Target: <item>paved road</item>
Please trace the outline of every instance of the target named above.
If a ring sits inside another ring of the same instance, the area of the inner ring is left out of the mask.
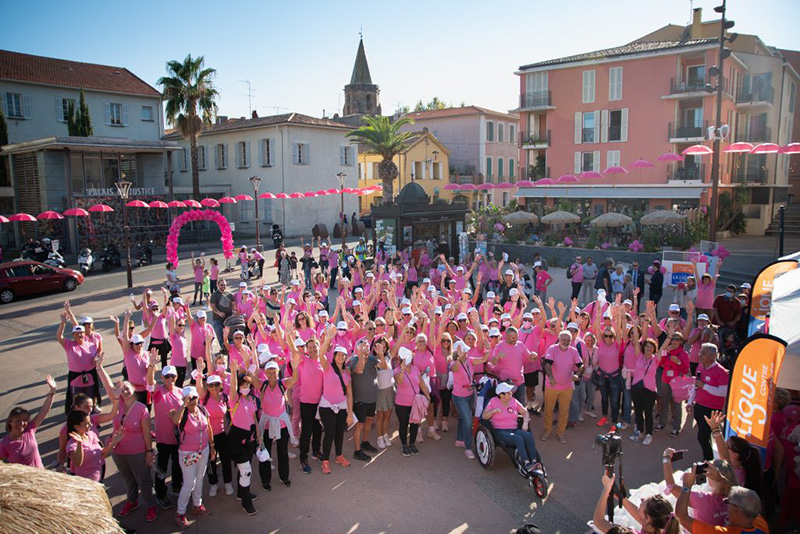
[[[366,465],[356,461],[347,469],[334,465],[332,475],[324,477],[316,464],[311,475],[302,475],[295,460],[291,465],[292,488],[273,483],[273,492],[265,492],[254,469],[254,491],[260,496],[255,504],[260,513],[254,517],[246,517],[235,499],[221,494],[204,502],[213,514],[193,522],[189,532],[274,532],[287,533],[317,531],[336,533],[462,532],[507,533],[529,521],[538,524],[545,532],[569,534],[584,532],[600,490],[601,463],[599,451],[592,446],[599,429],[588,421],[569,431],[567,445],[553,440],[537,444],[550,475],[550,496],[541,503],[501,451],[493,469],[485,470],[454,447],[456,420],[450,419],[451,432],[439,443],[426,439],[417,457],[402,458],[397,442]],[[67,370],[63,353],[54,340],[62,299],[69,297],[78,314],[91,314],[107,342],[109,372],[116,377],[121,371],[121,354],[114,340],[108,314],[120,314],[128,303],[124,269],[107,274],[92,274],[81,288],[70,294],[56,294],[24,300],[0,307],[0,353],[5,371],[0,377],[0,418],[17,404],[37,410],[45,395],[44,374],[52,374],[63,387]],[[701,455],[692,429],[687,426],[677,439],[660,432],[650,448],[624,441],[625,478],[629,489],[661,478],[661,451],[667,446],[690,449],[687,459]],[[57,431],[63,422],[63,394],[58,395],[56,404],[37,435],[45,464],[54,461]],[[143,508],[124,520],[124,524],[149,533],[174,532],[174,510],[161,511],[156,523],[145,524]],[[137,295],[145,286],[157,287],[163,280],[163,266],[159,264],[134,270]],[[106,482],[115,511],[120,508],[125,490],[112,460],[108,462]],[[560,269],[553,269],[554,283],[549,294],[562,299],[569,295],[568,281]],[[189,281],[188,261],[182,261],[178,273],[182,279]],[[541,418],[533,418],[533,431],[537,441],[542,429]],[[346,434],[345,454],[352,455],[352,434]],[[275,281],[274,269],[268,274],[268,282]]]

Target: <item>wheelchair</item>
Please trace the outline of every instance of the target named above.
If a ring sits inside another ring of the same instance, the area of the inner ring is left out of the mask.
[[[507,445],[497,438],[494,427],[490,421],[482,419],[482,413],[485,407],[491,399],[496,396],[495,388],[497,384],[496,379],[486,377],[480,384],[476,384],[474,388],[476,397],[475,402],[475,415],[473,423],[473,435],[474,451],[479,464],[485,469],[492,469],[496,458],[496,451],[498,447],[505,451],[509,456],[518,473],[527,480],[537,496],[541,499],[546,498],[548,493],[548,482],[546,470],[543,464],[538,449],[532,470],[527,471],[517,451],[516,447]],[[519,416],[518,421],[518,428],[522,430],[523,422],[523,417]]]

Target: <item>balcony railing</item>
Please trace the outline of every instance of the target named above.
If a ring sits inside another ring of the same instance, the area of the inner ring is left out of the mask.
[[[708,121],[703,121],[701,126],[690,125],[682,122],[674,123],[669,123],[668,135],[668,139],[676,139],[699,138],[705,137],[708,126]]]
[[[737,130],[736,141],[757,142],[770,142],[772,138],[771,133],[771,128],[765,126],[763,127],[749,128],[745,127],[741,127]]]
[[[686,79],[680,78],[670,78],[670,95],[675,95],[691,93],[704,92],[705,88],[706,80],[702,78],[691,77]]]
[[[540,90],[538,91],[528,92],[520,95],[520,109],[534,109],[547,107],[551,106],[551,91],[547,90]]]
[[[591,143],[600,142],[595,137],[595,128],[582,128],[582,143]]]
[[[705,176],[705,164],[699,164],[701,165],[682,166],[675,168],[668,177],[669,180],[694,181],[702,181]]]
[[[550,176],[550,167],[529,166],[528,171],[528,180],[537,180],[546,177]]]
[[[520,137],[519,146],[541,146],[545,145],[549,147],[551,136],[550,129],[543,132],[537,132],[530,134],[527,132],[520,132]]]
[[[736,104],[754,104],[763,103],[771,105],[774,103],[774,88],[770,86],[752,91],[754,90],[740,90],[736,96]]]
[[[733,172],[732,179],[733,182],[742,184],[749,183],[765,184],[766,183],[769,172],[768,168],[748,168],[740,167]]]

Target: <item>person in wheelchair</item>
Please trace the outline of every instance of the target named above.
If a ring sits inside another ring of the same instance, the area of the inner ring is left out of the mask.
[[[526,471],[532,471],[536,466],[538,456],[534,439],[531,433],[527,430],[518,428],[518,417],[528,415],[525,407],[516,399],[512,396],[513,386],[505,382],[500,382],[496,387],[497,396],[490,400],[483,411],[482,417],[485,421],[489,421],[494,430],[495,436],[505,445],[515,447]]]

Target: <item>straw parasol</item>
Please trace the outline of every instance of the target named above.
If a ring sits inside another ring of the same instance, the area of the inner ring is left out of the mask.
[[[681,224],[685,221],[686,217],[671,210],[655,210],[641,217],[640,224],[644,226],[670,224]]]
[[[530,224],[538,222],[538,217],[533,213],[528,212],[524,211],[516,211],[506,215],[502,219],[502,221],[509,224],[516,225]]]
[[[547,224],[551,225],[564,224],[569,224],[576,223],[580,222],[580,217],[575,214],[563,211],[556,211],[542,217],[541,222]]]
[[[609,212],[611,213],[606,213],[597,217],[590,222],[591,225],[601,227],[620,227],[631,223],[632,221],[631,217],[619,213]]]

